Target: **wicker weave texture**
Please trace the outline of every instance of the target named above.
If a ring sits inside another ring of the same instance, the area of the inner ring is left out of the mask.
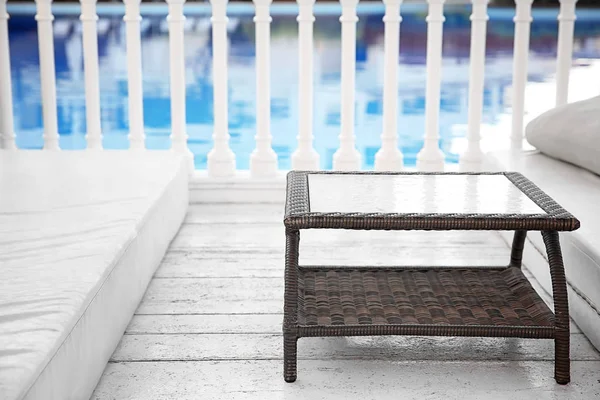
[[[563,385],[570,381],[569,315],[566,282],[558,232],[576,230],[581,223],[530,181],[518,173],[484,173],[480,175],[504,175],[524,194],[545,212],[538,214],[508,214],[311,212],[308,174],[335,174],[331,172],[295,171],[289,173],[284,223],[286,230],[285,294],[283,330],[284,338],[284,377],[287,382],[295,382],[297,375],[297,340],[301,337],[328,336],[401,335],[463,336],[550,338],[555,339],[555,380]],[[508,268],[440,268],[302,267],[298,265],[300,229],[332,229],[427,230],[515,230]],[[527,231],[542,231],[550,268],[555,314],[547,307],[520,270]],[[348,174],[400,174],[431,175],[427,173],[334,172]],[[430,173],[447,175],[453,173]]]
[[[287,177],[287,193],[284,223],[290,229],[311,229],[315,228],[328,229],[428,230],[535,230],[570,231],[578,229],[580,225],[578,220],[535,185],[521,174],[514,172],[492,173],[457,173],[369,172],[291,171]],[[540,214],[500,213],[495,214],[483,213],[373,213],[351,212],[313,212],[310,208],[308,174],[331,175],[340,174],[353,175],[504,175],[527,197],[545,212]]]
[[[311,326],[367,325],[473,325],[526,327],[541,326],[554,326],[554,315],[531,286],[519,268],[512,267],[503,269],[432,269],[428,270],[384,269],[300,269],[298,321],[300,325]]]

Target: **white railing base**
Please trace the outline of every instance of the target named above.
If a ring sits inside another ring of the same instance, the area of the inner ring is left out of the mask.
[[[207,167],[209,176],[216,177],[229,177],[234,175],[236,170],[236,162],[234,153],[229,149],[219,152],[217,152],[214,147],[208,154],[207,159]]]
[[[147,151],[150,151],[144,146],[141,147],[137,146],[133,146],[133,143],[131,143],[129,148],[128,151],[139,153]],[[127,136],[131,136],[131,133],[130,135]]]
[[[139,141],[137,135],[131,134],[131,132],[128,136],[130,146],[129,150],[134,151],[142,151],[146,150],[145,144],[145,140]]]
[[[312,147],[307,150],[303,149],[299,149],[294,152],[292,156],[292,169],[297,170],[319,170],[319,155]]]
[[[170,150],[176,153],[181,155],[185,158],[188,165],[188,170],[189,168],[191,174],[195,171],[194,156],[187,144],[181,144],[177,142],[176,135],[172,133],[171,138],[172,142],[172,146]],[[183,135],[188,136],[184,131]]]
[[[195,166],[193,153],[190,151],[187,152],[189,153],[185,156],[187,160],[186,160],[188,167],[187,166],[188,170],[190,176],[194,174],[195,170]]]
[[[15,142],[16,138],[16,135],[8,133],[5,133],[3,143],[0,144],[0,149],[3,150],[9,150],[13,151],[18,149]]]
[[[401,152],[398,148],[394,150],[381,150],[376,153],[375,158],[375,170],[380,171],[401,171],[403,168],[403,157]]]
[[[462,172],[476,171],[480,171],[482,167],[485,157],[485,155],[478,146],[477,148],[468,149],[460,156],[459,163],[459,170]]]
[[[475,148],[471,149],[467,149],[461,156],[459,163],[461,162],[470,163],[477,163],[481,162],[484,158],[484,154],[482,150],[479,148]]]
[[[417,168],[419,171],[428,172],[444,171],[445,162],[445,158],[443,152],[439,148],[435,147],[425,147],[417,154]]]
[[[483,160],[480,162],[463,162],[459,163],[458,171],[461,172],[480,172],[485,170],[484,165],[485,167],[485,164]]]
[[[102,140],[96,140],[96,136],[102,134],[98,132],[95,133],[89,133],[85,135],[85,137],[87,144],[88,145],[87,150],[103,150],[102,145]]]
[[[59,141],[58,138],[54,138],[53,136],[43,135],[44,142],[43,149],[44,150],[56,151],[60,151],[61,149],[59,145]]]
[[[278,170],[277,165],[277,157],[275,152],[271,148],[270,151],[266,150],[259,152],[256,151],[251,154],[250,163],[250,169],[252,177],[270,177],[276,175]]]
[[[184,158],[187,165],[187,169],[191,177],[195,172],[195,168],[194,159],[193,153],[188,149],[183,151],[180,149],[175,148],[171,148],[169,151],[173,152],[175,154],[182,155]]]
[[[104,150],[103,148],[96,145],[93,146],[89,147],[88,147],[84,149],[85,151],[94,152],[102,152]],[[89,135],[86,135],[86,141],[88,136]]]
[[[333,159],[333,169],[340,171],[351,171],[360,170],[361,162],[361,157],[359,152],[354,147],[349,149],[343,149],[346,151],[339,150],[334,154]]]
[[[519,151],[523,150],[525,141],[524,137],[514,138],[516,137],[511,137],[510,144],[511,150]]]

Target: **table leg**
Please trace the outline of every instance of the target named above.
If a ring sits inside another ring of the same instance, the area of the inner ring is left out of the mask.
[[[300,234],[298,230],[286,230],[286,243],[285,276],[284,311],[283,329],[284,371],[284,378],[286,382],[295,382],[297,375],[297,335],[298,323],[297,319],[298,315],[298,267]]]
[[[552,283],[555,317],[555,379],[558,384],[566,384],[570,382],[570,336],[568,300],[566,280],[559,239],[559,235],[557,231],[543,231],[542,233],[549,262]]]
[[[297,337],[293,335],[289,334],[284,334],[284,380],[289,383],[296,381],[297,375]]]
[[[522,260],[523,252],[525,241],[527,235],[527,231],[521,230],[517,230],[514,234],[511,252],[510,262],[509,266],[514,267],[521,268],[522,264]]]

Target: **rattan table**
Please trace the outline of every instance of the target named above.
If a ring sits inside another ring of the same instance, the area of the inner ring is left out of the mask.
[[[570,382],[569,316],[566,282],[558,232],[577,230],[580,222],[520,173],[401,173],[294,171],[288,174],[285,215],[286,244],[284,315],[283,325],[284,357],[284,380],[294,382],[297,376],[297,341],[300,337],[398,335],[509,337],[555,339],[555,380],[562,385]],[[515,230],[509,264],[497,267],[438,267],[416,266],[407,267],[299,266],[300,231],[304,229],[408,230]],[[554,314],[535,291],[521,270],[522,256],[527,231],[541,231],[546,248],[552,281]]]

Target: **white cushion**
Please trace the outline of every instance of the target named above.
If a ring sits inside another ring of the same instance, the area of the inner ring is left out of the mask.
[[[111,355],[119,341],[169,243],[176,233],[187,209],[188,187],[186,164],[170,152],[34,152],[24,151],[0,153],[0,254],[0,400],[28,399],[56,400],[85,399],[90,397]]]
[[[600,175],[600,96],[564,105],[550,110],[542,114],[530,122],[526,128],[526,138],[529,143],[545,154],[554,158],[568,162]]]
[[[584,332],[593,343],[600,348],[600,316],[597,311],[600,307],[600,240],[600,214],[597,209],[600,202],[600,176],[578,167],[549,157],[537,151],[517,153],[504,151],[491,153],[491,158],[500,169],[520,172],[543,190],[581,222],[581,226],[577,231],[560,233],[561,244],[565,265],[566,277],[573,294],[584,300],[580,303],[587,310],[572,310],[576,304],[571,304],[572,316],[584,314],[588,316],[585,321],[574,320],[584,331],[584,326],[593,327]],[[552,293],[549,270],[547,266],[542,270],[532,271],[548,292]],[[546,254],[542,238],[539,232],[532,232],[527,236],[540,253]],[[590,321],[588,315],[595,315],[595,321]]]

